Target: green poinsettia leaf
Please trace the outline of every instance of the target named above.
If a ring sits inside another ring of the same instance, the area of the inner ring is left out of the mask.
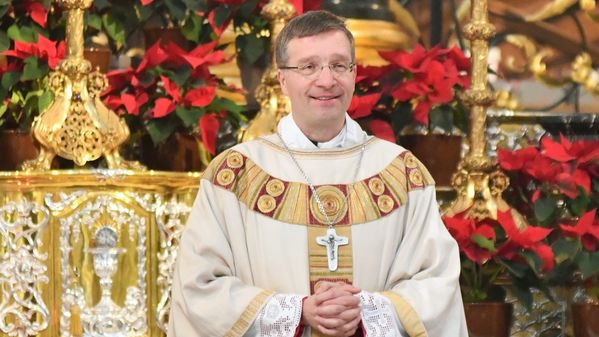
[[[38,101],[38,110],[40,113],[44,111],[48,108],[49,108],[52,103],[54,99],[53,93],[49,91],[45,91],[39,96]]]
[[[588,278],[594,275],[599,273],[599,252],[592,252],[594,253],[586,252],[582,252],[577,256],[576,261],[580,268],[580,270],[584,279]]]
[[[243,21],[247,21],[247,19],[253,15],[256,8],[258,4],[259,0],[251,0],[247,1],[244,1],[242,5],[238,8],[237,12],[236,17],[238,17]]]
[[[574,257],[581,248],[579,241],[564,239],[566,238],[560,238],[551,245],[551,247],[554,253],[555,263],[560,264]]]
[[[11,0],[0,0],[0,17],[4,16],[7,12],[11,5]]]
[[[112,4],[107,0],[94,0],[93,3],[93,7],[97,10],[99,11],[110,7]]]
[[[168,77],[176,83],[179,87],[183,87],[190,77],[192,73],[192,71],[191,67],[186,65],[187,66],[182,66],[178,68],[173,71],[169,71],[165,70],[165,74],[166,73],[168,72],[169,76]]]
[[[553,198],[541,198],[535,202],[534,207],[534,211],[536,219],[540,222],[544,222],[552,216],[557,209],[557,200]]]
[[[493,239],[488,239],[483,236],[479,234],[476,234],[471,237],[471,241],[475,243],[480,247],[485,249],[491,252],[495,252],[496,250]]]
[[[231,14],[231,11],[229,7],[225,6],[219,6],[214,9],[214,22],[217,27],[221,27],[224,24]]]
[[[3,121],[2,117],[5,113],[7,111],[8,105],[7,103],[2,103],[4,104],[0,105],[0,126],[1,126],[4,120]]]
[[[237,37],[236,42],[237,53],[251,64],[255,64],[265,51],[266,45],[265,39],[259,37],[255,34],[248,34]]]
[[[187,108],[183,106],[177,106],[175,113],[183,123],[186,128],[191,128],[198,125],[198,119],[205,113],[205,109],[193,107],[194,108]]]
[[[215,97],[211,103],[208,108],[209,111],[226,111],[228,115],[228,119],[232,125],[238,127],[242,123],[247,122],[247,117],[242,113],[245,111],[246,107],[238,105],[238,104],[228,99],[220,97]]]
[[[182,1],[178,0],[165,0],[164,2],[171,16],[177,21],[182,21],[185,17],[187,7],[186,6]]]
[[[195,12],[203,12],[207,11],[208,7],[208,5],[206,1],[188,0],[182,0],[185,5],[190,11]]]
[[[88,26],[93,28],[97,30],[101,30],[102,28],[102,19],[99,15],[90,13],[86,13],[86,22]]]
[[[454,123],[453,111],[451,106],[447,105],[443,105],[433,108],[429,113],[429,121],[431,128],[440,128],[446,132],[451,134]]]
[[[8,50],[10,47],[10,40],[8,36],[5,31],[1,30],[0,31],[0,52],[2,52]]]
[[[198,15],[192,15],[184,21],[185,22],[181,28],[181,32],[186,39],[194,42],[199,43],[202,30],[203,26],[203,18]]]
[[[15,84],[19,82],[21,76],[21,72],[16,72],[10,71],[12,72],[7,72],[3,74],[1,82],[2,87],[7,90],[10,90]]]
[[[525,251],[520,254],[528,264],[528,265],[532,267],[535,272],[539,273],[541,270],[543,266],[543,262],[542,260],[537,254],[530,251]]]
[[[13,40],[28,42],[37,42],[37,33],[33,28],[26,26],[20,27],[15,23],[8,28],[7,33],[8,37]]]
[[[102,22],[105,29],[110,38],[112,38],[115,42],[117,49],[122,47],[125,43],[126,36],[125,32],[125,28],[124,28],[122,23],[116,20],[112,15],[104,14],[102,17]]]
[[[580,216],[587,211],[589,205],[591,201],[586,191],[581,187],[577,185],[578,194],[577,198],[569,200],[568,203],[570,209],[575,216]]]
[[[49,71],[48,65],[43,61],[35,57],[29,57],[24,60],[24,65],[23,72],[20,79],[23,81],[33,80],[41,78],[47,75]]]
[[[146,124],[146,128],[154,144],[156,145],[166,140],[175,130],[179,124],[175,115],[173,119],[173,113],[168,116],[163,118],[149,120]]]

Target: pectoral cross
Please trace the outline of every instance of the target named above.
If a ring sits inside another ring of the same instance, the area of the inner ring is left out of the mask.
[[[348,237],[338,236],[334,228],[328,228],[325,236],[321,236],[316,238],[316,242],[320,245],[325,246],[327,250],[328,266],[329,270],[333,271],[337,270],[338,266],[338,247],[342,245],[347,245],[349,242]]]

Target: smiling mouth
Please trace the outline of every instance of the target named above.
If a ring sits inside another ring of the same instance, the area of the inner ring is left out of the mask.
[[[321,101],[328,101],[332,100],[337,99],[341,96],[340,95],[336,95],[334,96],[309,96],[313,99]]]

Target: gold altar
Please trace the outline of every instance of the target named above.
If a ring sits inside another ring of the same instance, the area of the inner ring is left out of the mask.
[[[145,172],[107,169],[33,172],[0,172],[0,225],[2,235],[0,257],[0,281],[2,298],[0,304],[0,336],[82,336],[83,332],[117,336],[163,336],[168,317],[171,272],[176,256],[176,246],[198,189],[199,173]]]

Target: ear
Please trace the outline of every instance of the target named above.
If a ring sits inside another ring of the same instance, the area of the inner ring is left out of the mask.
[[[278,70],[277,77],[283,93],[284,94],[288,96],[288,92],[286,84],[286,78],[282,71],[280,70]]]

